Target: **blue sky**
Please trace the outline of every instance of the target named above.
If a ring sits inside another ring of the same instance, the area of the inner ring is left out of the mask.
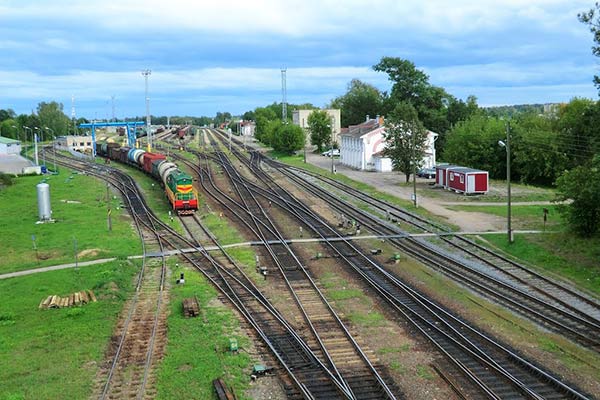
[[[590,9],[594,1],[568,0],[453,0],[376,0],[366,1],[312,0],[194,1],[190,0],[52,1],[0,0],[0,108],[12,108],[18,113],[29,113],[42,101],[61,101],[68,116],[71,112],[71,97],[75,96],[76,115],[88,118],[111,118],[111,96],[115,97],[116,118],[145,114],[143,69],[153,70],[149,79],[150,109],[153,115],[214,115],[218,110],[237,114],[281,100],[281,67],[287,67],[288,102],[323,106],[333,98],[344,93],[350,80],[356,77],[385,91],[391,88],[386,76],[371,69],[384,55],[409,59],[430,76],[430,81],[459,98],[475,95],[481,105],[564,102],[575,96],[597,98],[597,92],[592,83],[593,75],[598,73],[598,60],[591,54],[592,34],[577,20],[576,13]]]

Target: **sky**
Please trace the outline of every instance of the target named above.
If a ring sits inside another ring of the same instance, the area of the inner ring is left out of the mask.
[[[362,0],[223,0],[217,1],[195,0],[51,0],[0,0],[0,109],[12,108],[17,114],[34,112],[39,102],[57,101],[63,104],[65,113],[71,116],[73,102],[76,116],[91,119],[106,119],[117,118],[145,115],[145,83],[141,71],[152,70],[148,80],[151,115],[213,116],[219,111],[236,115],[282,100],[281,68],[287,68],[287,102],[296,104],[307,103],[322,107],[345,92],[350,81],[357,78],[387,92],[392,87],[387,75],[372,70],[383,56],[406,58],[428,74],[431,83],[462,99],[474,94],[482,106],[534,103],[566,102],[575,97],[597,98],[598,93],[591,80],[599,71],[599,59],[592,55],[593,38],[588,28],[577,20],[577,14],[593,7],[593,0]]]

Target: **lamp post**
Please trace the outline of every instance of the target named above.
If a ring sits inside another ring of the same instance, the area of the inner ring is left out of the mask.
[[[507,121],[506,128],[506,142],[501,141],[503,140],[498,141],[499,145],[506,148],[507,160],[506,158],[507,169],[507,230],[508,241],[510,245],[514,242],[513,235],[511,227],[511,176],[510,163],[511,159],[510,154],[510,125]]]
[[[334,145],[334,134],[333,136],[334,130],[334,124],[333,117],[330,122],[331,136],[330,142],[331,144],[330,150],[331,162],[331,173],[333,174],[335,173],[334,164],[334,151],[333,153]]]
[[[148,152],[152,152],[152,145],[151,124],[149,107],[148,86],[148,76],[152,74],[150,69],[142,70],[142,74],[145,79],[145,92],[146,114],[146,124],[148,144]]]
[[[42,128],[34,127],[34,130],[39,130],[40,134],[39,140],[43,142],[43,130]],[[37,144],[38,140],[35,140],[35,147],[36,151],[35,152],[36,160],[36,164],[38,164],[39,166],[38,159],[37,148]],[[43,162],[44,168],[46,164],[45,159],[45,150],[43,145],[42,143],[42,148]]]
[[[53,150],[53,171],[56,172],[56,139],[55,134],[53,129],[48,127],[43,128],[50,131],[52,135],[53,140],[52,144]]]
[[[26,142],[27,140],[27,130],[28,128],[31,132],[32,131],[30,127],[24,126],[22,126],[25,130]],[[27,153],[28,149],[26,148],[25,155],[27,159]]]

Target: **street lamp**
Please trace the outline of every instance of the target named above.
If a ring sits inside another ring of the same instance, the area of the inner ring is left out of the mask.
[[[38,160],[37,144],[38,140],[35,140],[35,149],[36,165],[39,165]],[[43,141],[43,130],[42,128],[34,127],[34,130],[39,130],[40,132],[40,141],[44,142]],[[44,168],[46,164],[45,159],[45,151],[44,146],[42,143],[42,148],[43,162]]]
[[[31,131],[32,135],[33,138],[33,133],[31,128],[26,126],[22,126],[26,133],[26,141],[27,139],[27,129],[29,129]],[[25,155],[27,159],[27,155],[28,149],[26,149],[25,154]]]
[[[506,128],[506,142],[499,140],[498,144],[506,149],[507,161],[506,159],[507,169],[507,227],[507,231],[508,241],[511,245],[514,241],[513,235],[511,227],[511,180],[510,159],[511,161],[510,152],[510,125],[507,121]]]
[[[52,145],[53,149],[53,171],[56,172],[56,139],[55,134],[53,129],[48,127],[43,128],[50,131],[52,135],[53,139]]]
[[[331,118],[330,123],[331,134],[330,145],[331,166],[331,173],[333,174],[335,173],[334,164],[334,151],[333,153],[334,145],[334,126],[335,126],[333,118]]]

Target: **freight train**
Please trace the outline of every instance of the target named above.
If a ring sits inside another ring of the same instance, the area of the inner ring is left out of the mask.
[[[198,208],[198,197],[193,188],[192,181],[192,177],[178,168],[177,165],[167,160],[164,154],[147,152],[141,149],[126,147],[122,147],[116,143],[105,143],[98,143],[97,150],[97,154],[112,160],[122,163],[134,166],[139,169],[150,175],[161,182],[165,189],[165,193],[171,205],[172,209],[180,215],[189,215],[194,213]]]

